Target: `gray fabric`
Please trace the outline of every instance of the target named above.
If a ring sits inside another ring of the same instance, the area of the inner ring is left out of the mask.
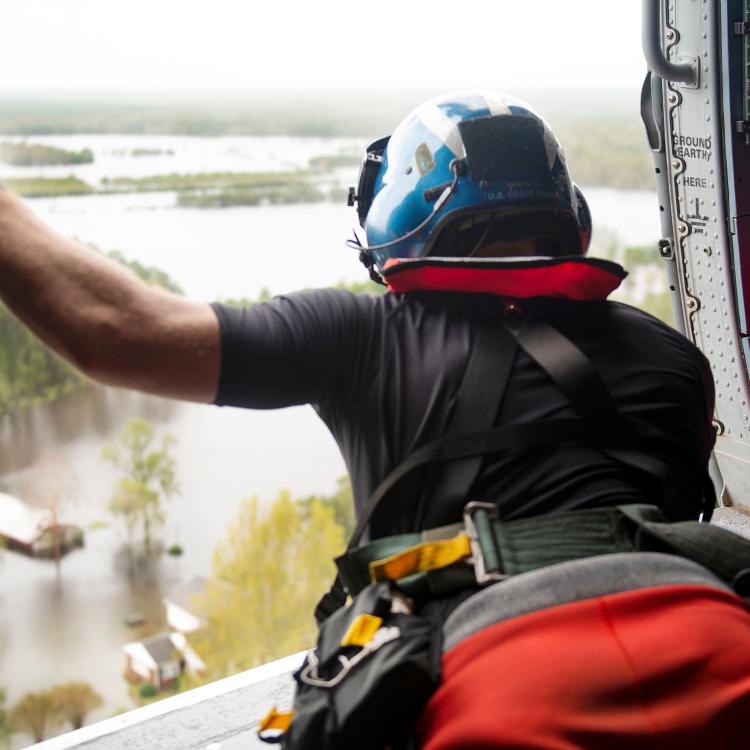
[[[595,597],[659,585],[690,584],[704,585],[731,591],[719,578],[702,566],[684,558],[662,553],[618,553],[565,562],[517,575],[481,590],[459,605],[446,620],[443,628],[445,652],[464,639],[488,626],[514,617],[550,607]]]

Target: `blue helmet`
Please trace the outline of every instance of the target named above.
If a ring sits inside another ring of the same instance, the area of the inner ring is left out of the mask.
[[[430,255],[471,256],[490,236],[513,240],[525,237],[554,239],[555,250],[547,254],[582,255],[587,251],[591,235],[591,218],[584,196],[570,179],[561,147],[547,123],[526,103],[501,93],[469,91],[445,95],[426,102],[409,114],[389,137],[379,139],[368,147],[360,172],[358,187],[349,190],[349,206],[356,203],[359,220],[366,233],[367,247],[352,242],[375,278],[390,258],[415,258]],[[456,238],[476,224],[470,246]]]

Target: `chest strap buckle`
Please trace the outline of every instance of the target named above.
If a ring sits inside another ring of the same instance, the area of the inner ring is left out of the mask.
[[[496,540],[493,521],[499,519],[499,512],[497,506],[491,503],[473,501],[464,506],[463,519],[472,552],[471,561],[473,565],[477,584],[481,586],[491,582],[503,580],[509,577],[503,572],[503,562]]]

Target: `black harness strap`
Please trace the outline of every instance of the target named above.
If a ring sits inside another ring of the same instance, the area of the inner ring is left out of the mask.
[[[541,367],[563,392],[580,415],[588,419],[618,418],[618,411],[609,391],[600,374],[592,364],[589,358],[572,342],[547,322],[536,321],[515,331],[517,340],[522,349]]]
[[[481,328],[457,395],[454,410],[446,433],[453,435],[463,435],[482,430],[489,430],[494,424],[506,390],[517,352],[517,341],[503,323],[495,323]],[[481,468],[484,456],[480,455],[452,462],[442,467],[434,484],[435,490],[429,495],[429,512],[431,516],[441,518],[451,509],[462,506]],[[423,528],[428,510],[424,497],[415,517],[417,528]]]
[[[515,332],[520,347],[542,367],[568,398],[578,413],[584,418],[595,419],[619,418],[617,408],[602,377],[585,354],[571,341],[551,325],[545,322],[537,321]],[[604,451],[610,458],[645,474],[658,482],[663,503],[667,507],[675,505],[681,500],[674,495],[673,471],[667,463],[654,454],[645,451],[635,445],[628,448],[609,448]],[[716,503],[715,489],[706,468],[703,479],[702,521],[709,521]]]
[[[604,419],[620,420],[618,410],[604,381],[587,356],[569,339],[547,322],[537,321],[515,332],[520,346],[547,374],[557,384],[582,418],[597,420]],[[651,479],[656,479],[660,487],[660,493],[664,498],[670,493],[669,466],[663,461],[640,450],[604,450],[605,446],[600,447],[612,459],[647,474]]]
[[[653,449],[663,441],[663,434],[638,418],[619,417],[615,420],[585,420],[580,418],[544,420],[498,427],[491,430],[456,436],[449,435],[428,443],[411,454],[385,478],[370,498],[364,509],[348,547],[352,548],[358,544],[373,512],[380,502],[401,479],[416,468],[430,462],[454,460],[489,453],[554,444],[579,443],[591,443],[597,445],[631,447],[634,441],[645,450]]]

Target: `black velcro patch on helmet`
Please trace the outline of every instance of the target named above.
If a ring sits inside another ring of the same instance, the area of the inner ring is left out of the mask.
[[[497,177],[510,177],[522,174],[529,179],[543,181],[549,180],[550,174],[544,139],[544,132],[542,122],[530,117],[501,115],[494,115],[462,121],[457,125],[466,150],[468,169],[471,178],[475,180],[490,180]]]

